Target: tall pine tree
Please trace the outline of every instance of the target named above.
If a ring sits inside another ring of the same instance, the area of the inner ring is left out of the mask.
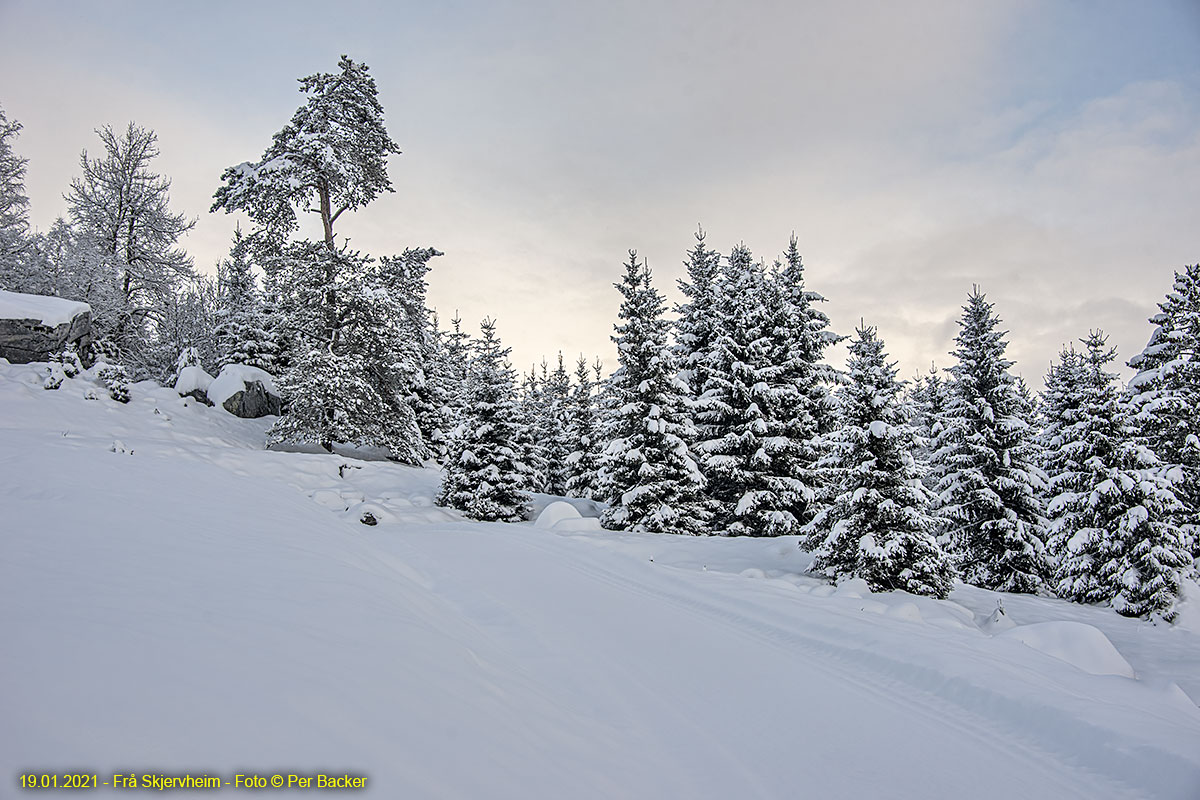
[[[1174,514],[1176,524],[1184,531],[1193,558],[1200,559],[1200,263],[1175,273],[1174,284],[1150,322],[1156,326],[1145,349],[1129,361],[1129,366],[1138,371],[1128,386],[1128,399],[1138,424],[1168,477],[1175,485],[1175,492],[1182,505]]]
[[[912,452],[915,433],[906,416],[894,362],[890,364],[873,327],[860,327],[850,349],[849,382],[840,389],[841,425],[829,435],[830,453],[823,462],[836,482],[837,497],[810,524],[815,569],[833,578],[861,577],[876,591],[899,590],[945,598],[951,588],[953,568],[936,540],[938,521],[928,513],[932,494],[923,486]]]
[[[311,75],[299,81],[306,100],[258,161],[230,167],[223,173],[212,210],[245,211],[256,225],[250,237],[290,336],[289,368],[280,385],[289,392],[289,411],[272,431],[272,440],[317,443],[329,451],[337,441],[388,447],[403,462],[418,463],[429,454],[417,423],[415,405],[422,387],[428,344],[428,311],[424,305],[424,278],[430,258],[441,254],[431,248],[411,249],[398,256],[373,260],[337,243],[334,226],[343,213],[359,209],[384,192],[392,191],[386,160],[399,149],[387,133],[375,82],[365,65],[342,56],[336,72]],[[321,241],[290,240],[299,227],[297,209],[315,212],[321,221]]]
[[[503,347],[496,334],[494,321],[486,318],[481,325],[481,337],[476,342],[467,384],[463,417],[452,438],[438,504],[463,511],[466,516],[479,520],[516,521],[523,519],[527,511],[530,470],[521,458],[515,443],[518,432],[514,373],[508,361],[509,349]]]
[[[1114,375],[1105,368],[1116,356],[1102,332],[1093,332],[1084,340],[1085,354],[1064,353],[1056,378],[1054,389],[1074,385],[1074,399],[1056,405],[1060,411],[1054,443],[1064,455],[1060,463],[1064,469],[1051,483],[1059,491],[1051,504],[1055,544],[1060,548],[1055,590],[1062,596],[1080,602],[1111,602],[1119,614],[1174,620],[1180,592],[1180,575],[1190,561],[1181,532],[1171,519],[1179,504],[1153,455],[1144,445],[1119,397]]]
[[[718,276],[717,331],[705,366],[709,375],[697,406],[697,419],[704,427],[708,437],[698,445],[710,495],[717,506],[717,526],[734,535],[769,536],[798,533],[802,515],[812,497],[800,465],[804,442],[795,436],[800,387],[786,378],[788,343],[779,336],[788,323],[780,284],[772,280],[763,262],[754,260],[748,248],[741,244],[732,251]]]
[[[637,261],[636,252],[631,250],[622,281],[615,285],[623,297],[614,341],[618,348],[618,368],[609,381],[614,412],[609,429],[610,437],[604,456],[613,499],[601,518],[605,527],[620,530],[701,534],[709,532],[707,508],[702,495],[704,479],[687,442],[694,437],[693,425],[684,401],[685,385],[677,378],[672,353],[667,340],[668,324],[664,317],[664,299],[652,285],[648,265]]]
[[[576,382],[571,392],[568,413],[568,438],[570,453],[566,461],[568,472],[566,484],[567,494],[572,497],[599,499],[600,495],[598,472],[602,453],[597,401],[590,369],[586,359],[580,354],[575,370]]]
[[[937,483],[940,514],[949,528],[949,545],[966,582],[1001,591],[1035,592],[1043,588],[1048,569],[1044,541],[1041,493],[1045,479],[1033,458],[1029,429],[1014,377],[1008,371],[1013,362],[1004,357],[1007,344],[992,305],[975,287],[963,309],[951,373],[950,399],[943,416],[943,429],[935,440],[931,467]]]

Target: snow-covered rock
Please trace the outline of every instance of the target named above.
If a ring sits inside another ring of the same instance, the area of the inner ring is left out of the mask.
[[[259,368],[238,364],[230,364],[225,366],[207,388],[207,397],[210,402],[241,418],[254,418],[280,414],[282,406],[281,398],[270,374]]]
[[[91,340],[90,307],[85,303],[72,301],[61,298],[4,291],[0,291],[0,357],[15,364],[49,360],[50,355],[75,342],[80,352],[85,352]]]
[[[208,390],[215,379],[199,366],[187,366],[180,370],[174,387],[179,394],[184,397],[192,397],[208,405],[213,405],[207,395]]]

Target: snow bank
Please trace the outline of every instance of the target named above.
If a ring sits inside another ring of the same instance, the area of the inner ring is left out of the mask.
[[[270,374],[260,368],[237,364],[230,364],[222,368],[217,378],[212,381],[207,390],[208,399],[217,406],[222,406],[224,402],[238,392],[243,391],[246,384],[256,382],[262,383],[267,392],[278,397],[279,393]]]
[[[89,304],[56,297],[19,293],[0,290],[0,319],[30,319],[35,320],[48,327],[55,327],[68,323],[80,314],[91,311]]]
[[[196,366],[189,366],[181,369],[173,388],[181,395],[188,395],[195,391],[207,392],[210,386],[214,382],[214,378],[200,367]]]
[[[1030,647],[1067,662],[1088,673],[1099,675],[1117,675],[1130,678],[1136,678],[1133,668],[1099,629],[1087,624],[1067,621],[1056,621],[1017,626],[998,634],[996,638],[1010,638],[1015,639]]]

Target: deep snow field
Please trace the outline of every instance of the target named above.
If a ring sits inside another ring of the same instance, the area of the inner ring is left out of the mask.
[[[129,405],[118,404],[85,376],[42,390],[43,366],[0,363],[0,797],[21,796],[19,773],[98,774],[99,789],[75,790],[88,796],[125,795],[103,785],[114,773],[366,775],[365,796],[384,798],[1026,798],[1200,798],[1200,598],[1187,603],[1176,626],[1158,626],[1054,599],[999,594],[959,585],[949,601],[869,592],[855,581],[837,588],[809,575],[795,538],[756,540],[613,533],[599,530],[588,502],[548,508],[537,523],[481,525],[433,505],[439,473],[339,455],[264,451],[268,420],[241,420],[152,384],[135,384]],[[366,510],[380,521],[373,527],[358,522]]]

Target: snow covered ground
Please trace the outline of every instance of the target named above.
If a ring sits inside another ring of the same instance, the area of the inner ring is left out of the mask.
[[[611,533],[556,506],[537,524],[479,524],[432,505],[438,473],[339,455],[263,451],[268,420],[241,420],[148,383],[133,386],[131,403],[121,406],[84,377],[45,392],[38,365],[0,367],[0,796],[17,796],[20,772],[84,772],[98,775],[100,797],[114,773],[367,775],[367,796],[385,798],[1200,798],[1200,609],[1193,599],[1174,627],[1154,626],[1098,608],[959,587],[948,602],[829,584],[804,574],[809,560],[792,539],[748,540]],[[992,621],[999,600],[1008,615]],[[379,525],[358,522],[368,510]]]

